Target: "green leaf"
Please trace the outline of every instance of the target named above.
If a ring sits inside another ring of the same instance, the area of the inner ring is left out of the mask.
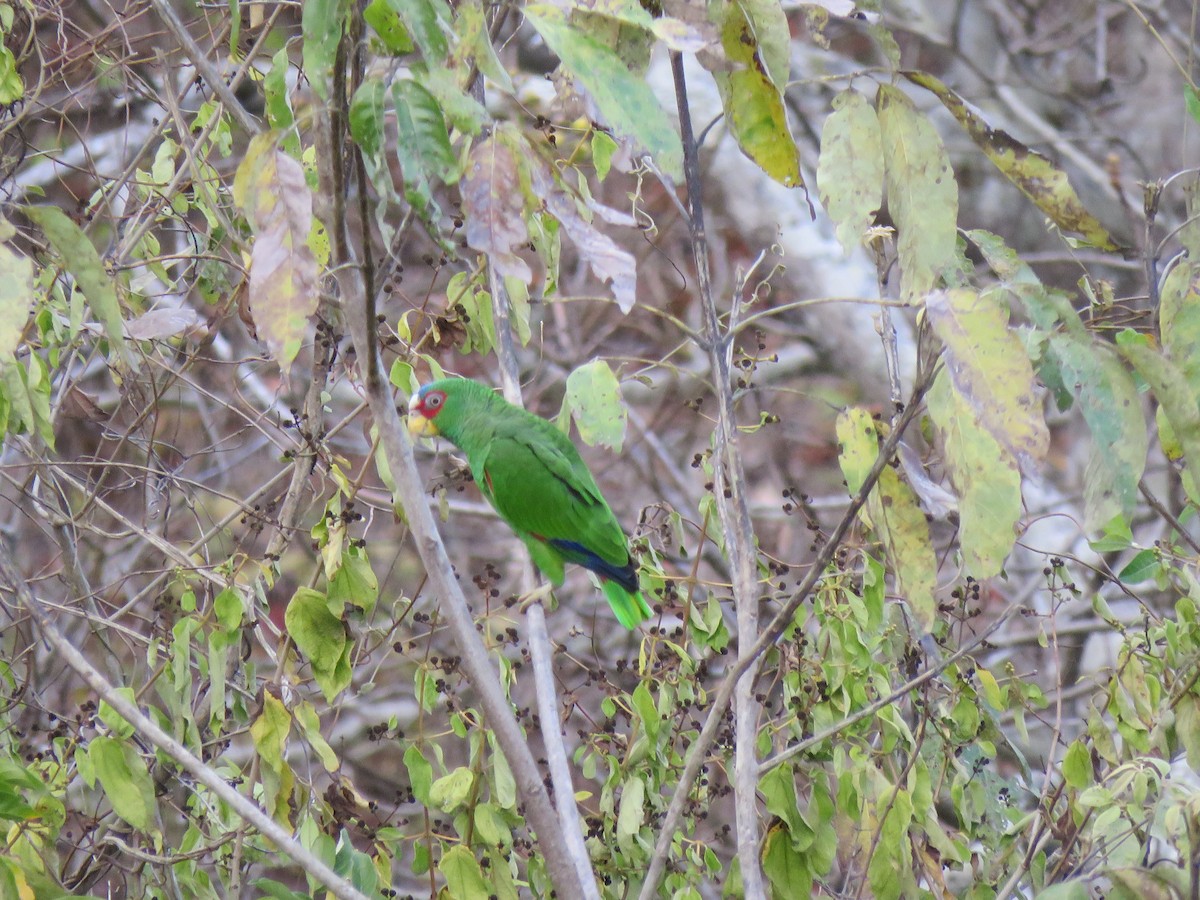
[[[343,551],[340,565],[329,584],[329,599],[334,605],[349,604],[358,608],[366,615],[370,615],[373,611],[378,598],[378,582],[370,563],[363,548],[352,545]]]
[[[713,70],[729,125],[742,151],[773,179],[788,187],[803,187],[798,147],[790,132],[783,96],[787,81],[788,63],[786,42],[780,51],[780,42],[788,33],[787,19],[779,3],[768,0],[746,0],[717,6],[724,18],[718,23],[725,60]]]
[[[633,838],[639,833],[644,820],[645,783],[640,777],[634,776],[623,782],[622,793],[616,827],[617,842],[623,853],[630,854],[634,848]]]
[[[881,85],[878,90],[876,108],[881,130],[889,211],[897,229],[897,245],[901,276],[901,297],[907,302],[915,302],[942,280],[949,280],[959,266],[956,239],[958,200],[957,186],[948,156],[934,126],[901,90],[890,85]]]
[[[295,780],[294,774],[286,759],[286,747],[291,725],[291,717],[283,703],[269,692],[263,692],[263,710],[250,727],[250,733],[261,764],[260,772],[264,795],[264,805],[272,818],[281,823],[287,823],[291,807],[290,799]]]
[[[388,0],[389,6],[395,11],[413,39],[429,67],[439,65],[444,62],[448,49],[448,43],[445,31],[453,17],[447,5],[441,0]]]
[[[335,753],[321,733],[320,720],[313,706],[305,700],[296,705],[293,711],[295,718],[308,742],[320,759],[323,766],[328,772],[334,772],[340,767],[340,762]]]
[[[1200,94],[1194,86],[1189,84],[1184,86],[1184,92],[1185,106],[1187,111],[1195,121],[1200,122]]]
[[[15,57],[9,48],[0,43],[0,105],[7,106],[17,102],[23,98],[25,93],[24,84],[17,68]]]
[[[327,700],[331,701],[352,681],[349,657],[351,646],[344,623],[330,612],[326,595],[306,587],[301,587],[294,593],[285,613],[285,623],[289,635],[310,663],[316,680]]]
[[[451,900],[486,900],[492,893],[475,856],[467,847],[460,844],[452,847],[444,853],[438,865],[438,870],[446,881],[446,887]]]
[[[373,29],[386,49],[393,55],[402,55],[412,52],[414,44],[407,29],[396,11],[387,0],[372,0],[363,11],[363,18],[366,24]]]
[[[652,741],[656,741],[661,727],[661,718],[658,712],[657,706],[646,682],[641,680],[631,696],[632,705],[642,723],[646,733]]]
[[[410,786],[417,801],[424,805],[430,805],[430,790],[432,783],[432,767],[417,745],[412,744],[404,752],[404,762],[408,772]]]
[[[1127,330],[1117,336],[1118,351],[1130,362],[1151,387],[1169,423],[1174,438],[1178,442],[1192,478],[1200,477],[1200,407],[1197,402],[1197,395],[1177,366],[1151,345],[1146,338]]]
[[[782,820],[787,826],[788,831],[791,835],[808,832],[808,827],[803,821],[798,805],[793,768],[787,764],[777,766],[766,773],[759,781],[758,792],[762,795],[768,812]]]
[[[60,209],[50,206],[24,207],[25,214],[42,229],[47,239],[56,251],[66,269],[70,273],[103,327],[110,344],[110,356],[114,355],[135,369],[135,359],[124,338],[124,324],[119,300],[111,278],[94,246],[78,226]]]
[[[107,727],[112,736],[120,740],[125,740],[132,736],[135,730],[133,725],[127,721],[105,700],[101,700],[98,714],[100,719]],[[136,705],[136,695],[131,687],[119,687],[116,692],[130,703]]]
[[[763,873],[771,886],[772,900],[789,900],[793,898],[810,896],[812,889],[813,873],[809,868],[804,857],[794,849],[787,828],[778,824],[768,830],[763,846],[762,855]]]
[[[154,786],[147,767],[140,755],[126,742],[106,737],[96,737],[89,743],[88,754],[98,780],[115,813],[135,828],[142,831],[154,830]]]
[[[400,79],[392,84],[392,99],[395,112],[398,138],[396,147],[405,182],[405,196],[424,217],[431,219],[435,217],[439,208],[433,197],[434,183],[451,183],[458,178],[457,160],[451,147],[445,121],[440,106],[427,89],[412,79]]]
[[[966,569],[978,578],[988,578],[998,574],[1015,540],[1014,528],[1021,516],[1021,480],[1016,459],[989,431],[978,424],[975,412],[954,387],[947,371],[943,369],[938,375],[926,399],[931,419],[941,435],[947,471],[959,497],[960,543]]]
[[[682,144],[669,116],[665,114],[645,80],[632,74],[616,53],[568,24],[562,11],[545,3],[525,6],[525,17],[562,61],[563,67],[585,88],[597,105],[604,121],[620,134],[629,137],[644,151],[650,154],[659,168],[674,180],[682,177]]]
[[[1161,284],[1158,314],[1160,341],[1164,351],[1178,367],[1193,393],[1200,396],[1200,263],[1180,259]]]
[[[619,452],[623,443],[627,421],[627,411],[622,399],[618,380],[605,360],[596,359],[574,370],[567,378],[564,407],[569,409],[582,439],[589,445],[601,444]]]
[[[338,46],[341,37],[346,5],[345,0],[308,0],[302,5],[303,59],[304,72],[313,89],[322,100],[327,98]]]
[[[1118,580],[1125,584],[1132,585],[1153,579],[1164,569],[1159,554],[1156,550],[1148,548],[1140,551],[1124,566],[1118,575]]]
[[[1135,384],[1110,347],[1060,332],[1050,337],[1048,351],[1053,353],[1064,374],[1065,383],[1076,387],[1081,411],[1091,434],[1093,445],[1084,479],[1086,527],[1089,531],[1101,528],[1117,515],[1129,520],[1137,503],[1139,481],[1144,469],[1148,447],[1148,434]]]
[[[488,118],[487,110],[476,99],[465,93],[455,72],[443,67],[436,67],[422,73],[416,73],[416,78],[437,101],[450,125],[465,134],[474,135],[479,134]]]
[[[11,360],[20,340],[35,302],[33,265],[31,260],[10,248],[7,244],[0,243],[0,270],[5,276],[0,280],[0,363]]]
[[[935,77],[924,72],[903,71],[908,79],[932,92],[959,122],[992,163],[1011,182],[1062,230],[1080,235],[1086,242],[1103,250],[1116,250],[1118,246],[1097,219],[1089,213],[1070,184],[1066,174],[1043,157],[1001,130],[993,129],[980,117],[968,108],[961,98]]]
[[[1022,343],[1010,328],[1007,305],[999,302],[995,292],[977,293],[972,289],[955,289],[930,292],[925,303],[930,323],[945,345],[944,358],[950,379],[961,401],[969,406],[978,425],[985,429],[1021,463],[1032,469],[1045,457],[1049,443],[1049,434],[1035,386],[1033,371]]]
[[[835,224],[838,239],[847,253],[859,246],[882,203],[884,163],[879,122],[875,110],[863,95],[848,88],[833,99],[833,112],[826,118],[821,135],[821,146],[817,172],[819,195],[827,213]]]
[[[469,768],[460,766],[454,769],[446,775],[434,781],[429,790],[429,804],[445,812],[452,812],[469,801],[475,777]]]
[[[214,600],[214,612],[219,626],[226,631],[234,631],[240,626],[244,612],[244,602],[240,591],[236,588],[231,586],[226,588],[219,593]]]

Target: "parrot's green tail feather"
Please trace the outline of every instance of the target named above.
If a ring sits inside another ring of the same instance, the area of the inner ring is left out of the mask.
[[[635,629],[639,623],[652,617],[653,613],[640,592],[633,593],[627,590],[620,584],[610,579],[603,579],[601,583],[602,590],[619,622],[628,629]]]

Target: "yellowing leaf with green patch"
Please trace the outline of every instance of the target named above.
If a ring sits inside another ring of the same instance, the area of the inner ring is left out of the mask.
[[[876,108],[881,131],[889,212],[896,227],[901,281],[901,297],[908,302],[914,302],[959,268],[956,246],[956,227],[958,204],[957,187],[947,153],[933,125],[901,90],[890,85],[881,85],[878,90]]]
[[[488,883],[484,878],[479,863],[470,849],[460,843],[446,851],[438,864],[438,870],[446,881],[446,889],[451,900],[486,900],[492,893]]]
[[[936,607],[935,598],[937,563],[929,536],[928,524],[912,490],[891,466],[885,466],[861,513],[883,546],[896,580],[899,593],[907,600],[919,627],[926,632],[931,631],[935,623]],[[836,428],[839,444],[839,460],[851,494],[857,494],[878,454],[878,433],[869,413],[861,408],[850,408],[839,414]]]
[[[1160,341],[1164,351],[1179,369],[1194,394],[1200,397],[1200,264],[1181,258],[1164,280],[1160,289],[1159,316]]]
[[[286,747],[291,725],[291,717],[283,703],[267,690],[263,694],[263,706],[260,714],[250,727],[250,734],[259,757],[261,778],[264,790],[264,805],[271,816],[281,823],[287,823],[291,806],[290,799],[295,780],[294,774],[286,761]]]
[[[0,244],[0,271],[5,275],[0,281],[0,360],[11,359],[18,345],[35,300],[32,260],[13,250],[6,244]]]
[[[725,53],[724,65],[714,68],[713,72],[731,130],[743,152],[773,179],[788,187],[803,187],[798,148],[790,132],[783,96],[787,78],[786,47],[782,67],[778,63],[777,41],[789,33],[786,17],[778,2],[751,1],[719,5],[724,18],[719,23],[721,45]]]
[[[1103,226],[1083,205],[1064,172],[1042,156],[1001,130],[992,129],[981,117],[970,109],[962,98],[934,76],[918,71],[904,71],[904,75],[910,80],[932,92],[954,116],[997,169],[1062,230],[1079,235],[1088,243],[1103,250],[1116,250],[1118,246]]]
[[[976,422],[984,428],[1024,466],[1032,467],[1046,455],[1050,436],[1035,385],[1033,370],[1023,344],[1010,327],[1008,310],[996,291],[979,293],[971,289],[955,288],[931,292],[926,301],[926,311],[932,328],[944,344],[943,360],[957,394],[973,411]]]
[[[976,410],[957,392],[948,373],[943,369],[927,396],[926,402],[932,420],[940,435],[947,471],[959,497],[960,531],[959,537],[966,571],[978,578],[989,578],[999,573],[1015,539],[1014,528],[1021,514],[1021,480],[1016,459],[988,430],[978,424]]]
[[[627,421],[627,412],[621,396],[619,382],[606,361],[597,359],[575,369],[567,378],[564,408],[573,417],[582,439],[589,445],[601,444],[619,452],[623,443]]]
[[[312,230],[312,197],[301,164],[276,148],[277,135],[268,133],[254,137],[235,175],[233,190],[235,201],[242,207],[255,234],[250,267],[250,309],[259,335],[286,376],[298,353],[308,325],[308,317],[315,312],[318,300],[317,288],[318,268],[309,240]]]
[[[1056,333],[1049,338],[1048,352],[1053,354],[1063,374],[1065,383],[1074,388],[1082,414],[1091,434],[1093,444],[1084,478],[1085,524],[1088,530],[1098,530],[1119,514],[1126,522],[1134,511],[1138,494],[1138,483],[1144,470],[1148,445],[1148,437],[1140,400],[1133,379],[1109,346],[1068,333]]]
[[[884,164],[879,123],[875,110],[863,95],[849,88],[833,98],[833,111],[826,119],[822,130],[817,175],[820,200],[835,225],[838,239],[848,253],[858,246],[882,203]]]

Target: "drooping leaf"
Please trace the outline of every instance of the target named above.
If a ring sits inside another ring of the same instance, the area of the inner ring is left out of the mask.
[[[1200,472],[1200,407],[1197,402],[1197,394],[1178,367],[1149,343],[1146,338],[1131,331],[1126,331],[1117,336],[1118,351],[1132,364],[1138,373],[1150,386],[1169,424],[1173,439],[1178,443],[1194,484]]]
[[[809,896],[812,890],[813,874],[806,862],[805,857],[794,849],[788,828],[783,823],[769,828],[763,844],[762,855],[763,873],[771,886],[772,900],[788,900],[788,898]]]
[[[645,783],[641,777],[633,776],[624,782],[617,819],[616,828],[617,841],[623,852],[630,853],[634,846],[633,839],[639,832],[644,821]]]
[[[619,452],[623,443],[627,421],[627,412],[621,396],[619,381],[605,360],[596,359],[575,369],[567,378],[564,405],[574,419],[581,438],[590,445],[601,444]]]
[[[399,79],[392,84],[392,96],[397,128],[397,151],[404,177],[406,198],[427,221],[433,221],[441,210],[433,196],[433,188],[438,183],[452,184],[459,177],[457,161],[451,146],[441,107],[425,87],[410,79]]]
[[[721,5],[720,38],[725,58],[713,71],[731,130],[743,152],[772,178],[787,187],[803,187],[798,147],[790,132],[783,94],[787,81],[788,64],[786,40],[788,29],[786,17],[779,3],[771,0],[748,0]]]
[[[1049,434],[1035,386],[1032,366],[1021,342],[1009,326],[1007,306],[1000,303],[996,292],[979,293],[971,289],[956,288],[931,292],[926,299],[926,310],[933,329],[945,344],[943,357],[957,396],[972,409],[977,424],[985,429],[1023,465],[1032,468],[1045,456],[1049,442]]]
[[[654,159],[657,166],[670,177],[678,179],[682,176],[682,144],[670,118],[662,110],[645,80],[632,74],[615,52],[570,26],[560,9],[544,4],[534,4],[525,7],[525,17],[562,61],[564,67],[586,90],[595,102],[605,122],[619,133],[630,138]]]
[[[612,293],[623,313],[629,313],[636,303],[636,261],[632,254],[622,248],[581,214],[578,199],[568,193],[555,172],[539,158],[529,155],[525,159],[532,192],[556,219],[575,245],[581,256],[600,280],[611,285]],[[520,158],[525,139],[506,131],[504,138]]]
[[[884,174],[884,164],[879,123],[875,110],[863,95],[849,88],[833,98],[833,111],[826,119],[822,130],[817,179],[821,202],[835,225],[838,239],[847,253],[859,246],[863,235],[881,206]]]
[[[479,133],[487,119],[487,112],[483,105],[464,91],[454,71],[444,67],[432,67],[424,72],[416,73],[415,78],[438,102],[446,119],[453,127],[466,134],[475,135]]]
[[[1115,516],[1120,515],[1127,521],[1135,509],[1139,483],[1146,461],[1148,437],[1136,386],[1110,347],[1067,333],[1056,333],[1049,338],[1048,352],[1054,353],[1067,385],[1073,386],[1093,443],[1085,476],[1085,519],[1088,530],[1100,529]]]
[[[941,435],[947,470],[959,497],[960,529],[959,537],[966,570],[977,578],[987,578],[998,574],[1015,540],[1014,528],[1021,515],[1021,480],[1016,460],[1008,448],[998,442],[989,430],[978,425],[976,410],[956,390],[944,369],[927,395],[926,402],[932,420]]]
[[[926,632],[931,631],[935,623],[936,607],[935,598],[937,563],[929,536],[928,524],[912,490],[891,466],[885,466],[863,509],[864,517],[883,546],[894,573],[899,591],[907,600],[919,627]],[[859,491],[878,454],[878,432],[869,412],[860,408],[850,408],[839,414],[836,428],[839,444],[839,459],[851,495]]]
[[[427,806],[430,802],[429,792],[432,784],[432,767],[417,745],[413,744],[408,747],[404,754],[404,761],[409,777],[409,784],[415,798],[421,803]]]
[[[341,762],[322,734],[320,720],[312,704],[306,701],[301,701],[294,709],[295,720],[303,732],[306,740],[316,753],[327,772],[335,772],[339,767]]]
[[[901,282],[901,296],[908,302],[914,302],[957,269],[956,232],[958,201],[957,186],[948,156],[933,125],[901,90],[890,85],[881,85],[878,91],[876,108],[881,130],[889,211],[896,226]]]
[[[120,304],[112,279],[107,272],[98,252],[80,228],[59,208],[50,206],[24,207],[25,214],[41,228],[60,258],[65,268],[71,275],[104,329],[113,356],[134,368],[135,359],[125,340]]]
[[[11,249],[6,243],[0,243],[0,271],[5,275],[0,280],[0,363],[11,359],[18,346],[35,300],[32,260]]]
[[[285,612],[285,623],[289,635],[312,666],[314,677],[326,698],[331,701],[351,682],[349,656],[351,645],[343,622],[329,611],[327,598],[323,593],[302,586],[294,594]]]
[[[430,787],[429,796],[429,804],[445,812],[453,812],[469,800],[475,780],[471,769],[460,765],[444,776],[435,780]]]
[[[323,99],[327,97],[338,45],[341,39],[343,23],[346,6],[345,0],[309,0],[302,7],[303,57],[304,72],[317,95]]]
[[[102,736],[91,739],[88,749],[88,755],[98,780],[115,813],[135,828],[145,832],[154,829],[154,785],[145,762],[128,742]]]
[[[268,691],[263,693],[263,705],[261,713],[250,726],[250,734],[260,761],[260,771],[264,789],[264,804],[272,817],[282,823],[287,822],[291,806],[290,799],[295,776],[286,760],[286,746],[291,727],[291,717],[283,703]]]
[[[932,75],[917,71],[903,71],[908,79],[932,92],[961,124],[976,144],[1008,180],[1012,183],[1063,231],[1080,235],[1086,242],[1103,250],[1114,250],[1119,248],[1101,224],[1083,205],[1064,172],[1044,157],[1019,142],[1002,130],[994,130],[953,91]]]
[[[1037,277],[1027,263],[998,236],[983,230],[967,231],[967,237],[979,250],[1004,287],[1019,300],[1030,320],[1039,328],[1047,332],[1053,331],[1059,324],[1080,337],[1086,336],[1086,328],[1067,295],[1060,291],[1046,288]]]
[[[474,854],[465,846],[460,844],[447,849],[438,864],[438,870],[446,881],[446,887],[451,900],[484,900],[493,893],[483,875],[479,864]]]
[[[429,67],[440,65],[444,62],[449,46],[446,32],[453,17],[444,0],[388,0],[390,7],[395,11],[413,39]]]
[[[316,259],[308,242],[312,229],[312,197],[301,164],[276,148],[277,134],[265,133],[253,138],[234,178],[234,198],[245,212],[255,234],[250,270],[250,308],[260,337],[285,374],[289,372],[306,332],[309,316],[316,311],[318,269]]]
[[[527,263],[515,253],[516,248],[528,246],[529,234],[525,218],[525,203],[515,157],[506,143],[490,138],[472,148],[461,187],[467,243],[472,248],[486,254],[500,274],[516,278],[529,285],[533,275]]]
[[[1160,342],[1164,351],[1179,369],[1195,396],[1200,396],[1200,265],[1190,260],[1180,260],[1163,281],[1161,287],[1158,313]]]

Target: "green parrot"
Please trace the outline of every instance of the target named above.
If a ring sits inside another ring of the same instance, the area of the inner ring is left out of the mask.
[[[472,380],[454,378],[435,381],[422,387],[409,403],[408,429],[412,436],[443,436],[465,453],[475,481],[486,499],[528,548],[535,565],[556,586],[563,582],[566,561],[588,568],[599,577],[603,591],[620,623],[631,630],[653,614],[639,590],[636,567],[630,556],[624,532],[570,439],[551,423],[509,403],[485,385]]]

